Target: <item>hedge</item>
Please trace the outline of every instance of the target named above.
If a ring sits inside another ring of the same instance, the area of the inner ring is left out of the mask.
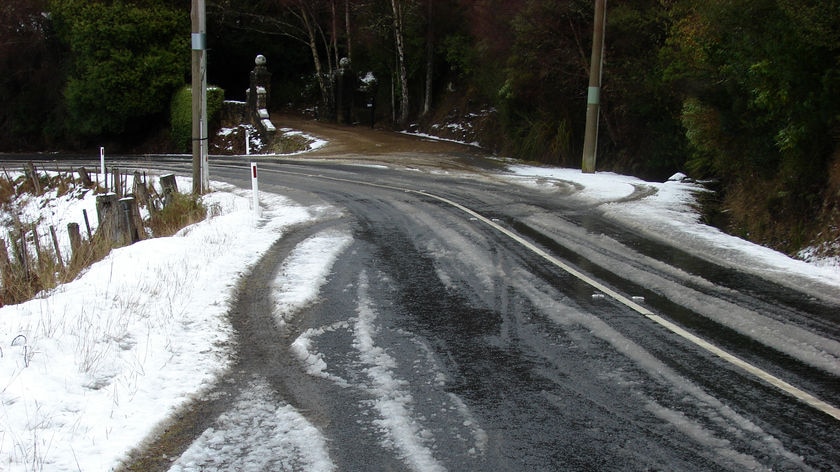
[[[177,152],[190,152],[192,136],[192,98],[191,87],[185,86],[174,95],[171,105],[171,136],[173,144]],[[209,134],[219,127],[222,107],[224,99],[224,90],[218,87],[212,86],[207,88],[207,104],[208,130]]]

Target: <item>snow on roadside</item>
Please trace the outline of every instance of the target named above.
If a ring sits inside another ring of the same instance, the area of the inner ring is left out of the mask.
[[[297,246],[285,261],[272,285],[272,289],[275,299],[275,319],[281,327],[299,309],[315,300],[336,259],[352,241],[352,236],[347,232],[330,230],[318,234],[309,238]]]
[[[555,191],[560,187],[565,188],[569,198],[576,198],[584,204],[598,206],[603,214],[647,236],[682,248],[691,253],[726,267],[731,267],[770,278],[777,283],[799,290],[806,290],[815,295],[826,292],[826,287],[840,287],[840,267],[825,261],[804,261],[795,259],[779,252],[724,233],[718,229],[702,223],[696,202],[696,193],[707,191],[700,185],[684,178],[683,174],[677,174],[664,183],[645,181],[637,178],[605,172],[586,174],[577,169],[548,168],[515,165],[509,167],[510,174],[503,176],[509,181],[521,185]]]
[[[96,216],[96,201],[91,189],[76,187],[62,197],[58,197],[58,191],[54,188],[49,189],[41,196],[36,196],[25,194],[16,197],[13,210],[17,214],[11,215],[0,211],[0,239],[7,241],[11,240],[9,233],[13,227],[15,218],[24,223],[37,225],[37,230],[41,246],[52,250],[53,246],[50,236],[49,227],[53,226],[58,236],[59,249],[66,262],[70,255],[70,243],[66,228],[67,223],[78,223],[82,232],[86,232],[83,211],[87,212],[92,231],[96,230],[98,222]],[[10,176],[14,179],[19,177],[21,173],[10,172]],[[56,175],[50,171],[49,175]]]
[[[326,441],[319,431],[295,409],[274,397],[274,393],[264,379],[254,379],[248,388],[244,389],[231,408],[220,416],[213,428],[206,429],[196,440],[172,465],[169,472],[198,472],[212,470],[234,470],[252,472],[287,470],[314,472],[328,472],[336,469],[329,457]]]
[[[210,386],[229,364],[232,332],[226,316],[237,281],[290,226],[318,218],[328,210],[322,207],[304,207],[278,195],[264,194],[261,199],[266,208],[257,226],[252,219],[249,193],[224,184],[214,184],[215,191],[205,197],[205,204],[218,210],[220,215],[184,229],[173,237],[148,240],[115,250],[103,260],[93,265],[78,279],[32,301],[0,309],[0,341],[3,351],[0,367],[0,470],[109,471],[159,423],[195,394]],[[79,208],[65,210],[75,215]],[[85,200],[75,205],[90,205]]]

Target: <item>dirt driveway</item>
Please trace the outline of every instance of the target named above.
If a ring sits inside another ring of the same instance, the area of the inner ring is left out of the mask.
[[[488,159],[491,155],[488,151],[469,145],[363,126],[347,126],[317,121],[290,115],[277,115],[271,119],[278,129],[290,128],[327,141],[325,146],[295,157],[303,159],[326,159],[343,161],[397,164],[421,167],[433,167],[443,169],[475,170],[482,169],[497,169],[503,167],[500,161],[493,159]]]

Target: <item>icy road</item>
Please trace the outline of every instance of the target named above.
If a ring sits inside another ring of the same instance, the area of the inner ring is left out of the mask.
[[[152,445],[144,466],[176,471],[222,470],[403,471],[711,470],[831,470],[840,467],[840,303],[836,289],[793,274],[766,273],[759,267],[744,267],[724,250],[646,228],[644,218],[612,214],[612,207],[576,196],[577,187],[557,181],[520,185],[484,166],[494,165],[469,155],[445,157],[450,169],[419,161],[409,153],[388,156],[389,165],[359,163],[370,156],[346,156],[345,162],[260,159],[260,190],[286,195],[307,205],[322,204],[338,209],[331,217],[300,226],[277,243],[243,284],[232,318],[239,346],[236,365],[218,387],[196,403]],[[212,177],[249,189],[247,160],[215,160]],[[310,264],[326,269],[318,286],[295,284],[295,271]],[[643,199],[654,191],[640,185],[626,200]]]

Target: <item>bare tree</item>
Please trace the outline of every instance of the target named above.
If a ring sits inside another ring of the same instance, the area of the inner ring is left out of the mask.
[[[334,72],[339,61],[338,40],[338,20],[337,0],[269,0],[260,4],[241,3],[226,1],[209,2],[208,8],[214,15],[230,27],[290,38],[308,49],[311,55],[322,103],[328,107],[332,107],[332,84],[328,79]],[[349,5],[346,11],[347,17],[344,21],[349,25]]]
[[[345,22],[346,44],[346,51],[348,59],[350,59],[352,64],[352,42],[351,23],[350,8],[351,0],[345,0]]]
[[[425,90],[422,116],[428,114],[431,108],[432,94],[433,90],[432,86],[434,69],[434,29],[433,10],[434,0],[426,0],[427,12],[427,17],[426,26],[427,30],[426,41],[426,67]]]
[[[400,91],[400,100],[399,113],[397,123],[403,127],[407,126],[409,113],[409,96],[404,38],[404,31],[403,0],[391,0],[391,4],[393,12],[393,23],[397,60],[397,68],[399,79]]]
[[[322,103],[331,107],[331,88],[329,84],[325,79],[326,74],[324,72],[317,43],[317,32],[320,30],[317,26],[317,20],[308,8],[306,2],[300,1],[297,6],[297,10],[296,14],[304,26],[306,34],[306,42],[310,49],[316,73],[316,76],[321,94]],[[328,74],[332,74],[332,67],[328,67]],[[329,59],[329,52],[327,56]]]

